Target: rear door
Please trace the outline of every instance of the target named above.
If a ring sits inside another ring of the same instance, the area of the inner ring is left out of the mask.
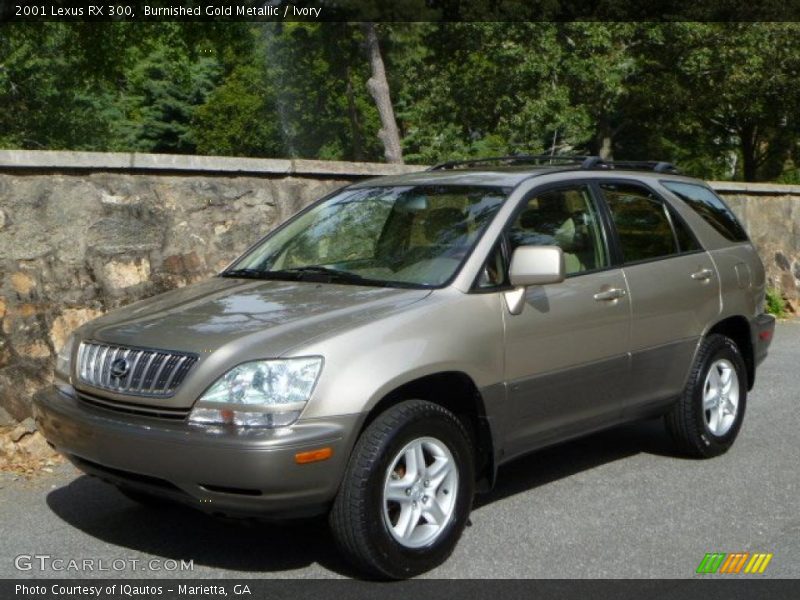
[[[681,391],[690,367],[696,345],[705,327],[719,312],[719,280],[712,260],[677,213],[654,191],[639,182],[602,180],[596,184],[609,209],[630,295],[632,313],[630,338],[631,366],[630,386],[625,408],[629,411],[639,410],[647,404],[658,404],[675,396]]]
[[[567,276],[562,283],[526,288],[522,312],[516,315],[505,310],[506,348],[506,374],[510,404],[506,441],[507,456],[517,454],[618,418],[627,384],[630,304],[626,283],[621,269],[612,262],[607,236],[607,223],[590,184],[586,182],[537,189],[523,202],[507,230],[508,256],[520,245],[559,245],[564,251]]]

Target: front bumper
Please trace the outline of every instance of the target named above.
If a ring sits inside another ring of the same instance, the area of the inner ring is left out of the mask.
[[[340,416],[322,420],[300,421],[290,428],[268,430],[197,427],[185,422],[126,414],[92,406],[53,387],[34,396],[34,417],[45,438],[82,470],[114,484],[173,499],[212,513],[280,517],[301,516],[323,512],[336,495],[359,424],[359,415]],[[295,453],[331,446],[332,457],[319,463],[296,464]]]

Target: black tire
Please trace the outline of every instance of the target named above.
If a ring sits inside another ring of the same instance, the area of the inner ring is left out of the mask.
[[[472,505],[474,490],[474,459],[469,436],[463,424],[453,413],[438,405],[426,401],[410,400],[397,404],[378,416],[361,435],[353,451],[339,492],[329,518],[332,531],[341,549],[352,564],[368,577],[383,579],[402,579],[412,577],[436,567],[447,559],[452,552],[466,525]],[[405,446],[422,437],[432,437],[444,444],[452,455],[458,471],[457,494],[450,519],[438,536],[428,545],[421,548],[407,548],[394,539],[384,519],[383,486],[391,462]]]
[[[671,410],[665,417],[667,429],[679,450],[689,456],[699,458],[711,458],[725,453],[733,444],[739,432],[745,415],[748,383],[746,367],[738,347],[733,340],[723,335],[712,334],[702,341],[684,391]],[[709,371],[713,364],[720,359],[725,359],[733,365],[738,380],[739,396],[735,418],[729,430],[722,435],[713,434],[707,423],[703,407],[704,388]]]
[[[118,491],[127,498],[136,503],[149,508],[160,509],[174,507],[175,503],[166,498],[154,495],[127,487],[117,486]]]

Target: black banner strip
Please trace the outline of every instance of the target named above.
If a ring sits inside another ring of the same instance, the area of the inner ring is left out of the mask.
[[[713,21],[800,21],[800,0],[762,0],[757,2],[741,0],[317,0],[151,0],[0,0],[0,20],[8,22],[63,21],[151,22],[168,21],[242,21],[265,22],[317,21],[384,22],[491,21],[502,22],[525,21]]]
[[[7,600],[95,600],[161,599],[168,600],[208,599],[275,600],[353,600],[372,598],[383,600],[460,600],[503,599],[572,600],[689,600],[696,597],[705,600],[771,599],[796,598],[797,582],[792,580],[770,580],[731,576],[727,578],[672,580],[415,580],[389,583],[348,580],[272,580],[258,579],[236,580],[123,580],[119,579],[19,580],[0,580],[0,598]]]

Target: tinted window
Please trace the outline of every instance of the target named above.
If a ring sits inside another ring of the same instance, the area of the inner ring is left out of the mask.
[[[512,249],[522,245],[556,245],[561,247],[565,256],[565,265],[567,274],[598,269],[608,266],[608,256],[596,207],[587,186],[577,186],[544,192],[528,200],[523,209],[509,230],[509,237]]]
[[[670,210],[670,216],[676,235],[679,247],[681,253],[697,251],[701,249],[696,239],[682,218],[673,211],[675,210]]]
[[[678,253],[676,237],[671,226],[663,201],[645,188],[629,184],[600,184],[617,230],[625,262],[634,262],[667,256]]]
[[[745,231],[733,213],[713,191],[704,186],[679,182],[661,182],[664,186],[680,198],[716,230],[727,239],[733,241],[744,241],[748,239]]]

